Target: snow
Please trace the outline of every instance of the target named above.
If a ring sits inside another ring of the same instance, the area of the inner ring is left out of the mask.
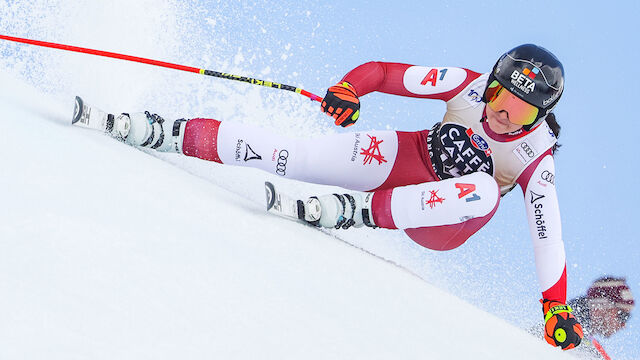
[[[567,358],[567,354],[433,286],[399,266],[317,230],[265,213],[263,199],[240,196],[199,175],[192,165],[227,172],[222,166],[176,155],[157,156],[129,147],[101,134],[69,125],[74,99],[59,100],[6,73],[0,72],[0,171],[0,359],[161,359],[194,358],[242,359],[318,359],[389,358],[408,359]],[[257,170],[229,169],[228,181],[260,183],[268,177]],[[388,232],[375,235],[383,242]]]

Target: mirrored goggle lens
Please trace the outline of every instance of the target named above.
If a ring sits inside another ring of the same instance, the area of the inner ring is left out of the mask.
[[[507,90],[495,80],[489,85],[486,91],[486,96],[488,103],[492,110],[498,112],[503,110],[507,112],[509,117],[509,121],[514,124],[525,125],[530,125],[536,121],[539,110],[537,107],[527,103],[511,93]]]

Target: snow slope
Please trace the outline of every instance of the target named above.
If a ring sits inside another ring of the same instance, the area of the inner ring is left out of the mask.
[[[314,229],[264,213],[262,198],[252,201],[232,193],[159,158],[117,142],[101,134],[69,126],[73,102],[57,100],[0,71],[0,271],[0,359],[169,359],[184,358],[347,359],[370,358],[426,359],[567,358],[567,354],[550,347],[521,330],[438,289],[408,271]],[[242,169],[241,176],[260,184],[266,177],[261,172]]]

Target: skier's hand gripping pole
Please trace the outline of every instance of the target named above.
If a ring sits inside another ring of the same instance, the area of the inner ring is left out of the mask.
[[[541,300],[545,322],[544,335],[546,341],[553,346],[559,346],[564,350],[572,349],[579,345],[583,337],[583,331],[580,324],[572,313],[572,307],[557,301],[545,300]]]
[[[359,117],[360,102],[354,88],[347,82],[342,82],[330,87],[327,92],[324,99],[321,103],[321,110],[335,119],[335,124],[344,127],[353,126]]]

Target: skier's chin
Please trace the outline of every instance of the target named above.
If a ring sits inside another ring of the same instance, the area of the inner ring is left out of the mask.
[[[512,124],[507,120],[506,119],[507,124],[502,121],[496,118],[492,117],[488,117],[487,121],[489,126],[492,131],[498,134],[505,134],[510,133],[516,131],[519,127],[515,129],[512,129],[514,124]]]

